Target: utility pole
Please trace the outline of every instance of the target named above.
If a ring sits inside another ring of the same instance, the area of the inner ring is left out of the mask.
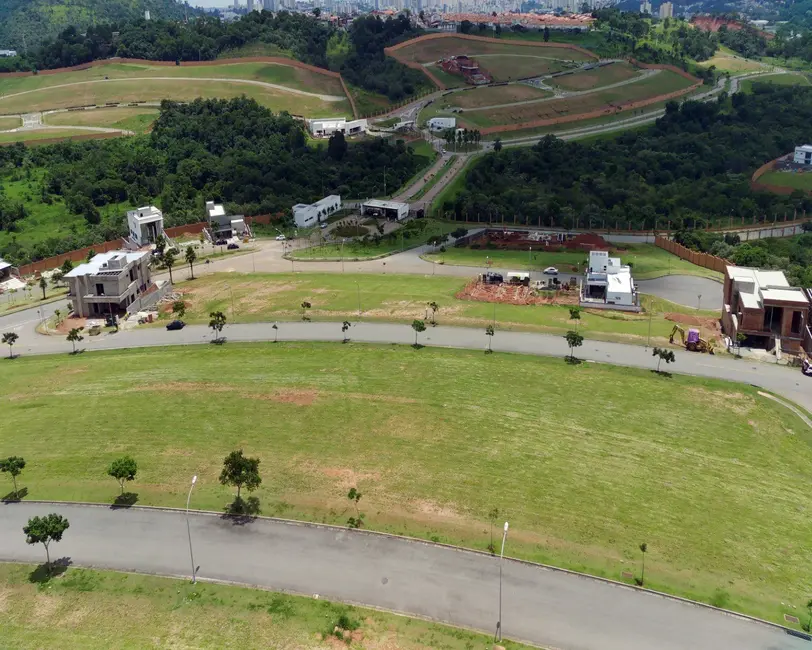
[[[502,638],[502,578],[503,562],[504,548],[509,526],[508,522],[505,521],[500,555],[499,572],[499,611],[495,641],[501,642]]]
[[[384,196],[386,197],[388,196],[387,192],[386,173],[386,166],[384,166],[383,180],[384,182]]]

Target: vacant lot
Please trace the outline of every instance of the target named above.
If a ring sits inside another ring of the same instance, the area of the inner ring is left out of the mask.
[[[723,47],[711,58],[697,65],[704,67],[709,67],[714,66],[718,72],[729,72],[733,74],[762,71],[767,67],[760,62],[744,58]]]
[[[812,434],[794,414],[745,385],[596,364],[569,365],[558,359],[450,350],[350,344],[229,344],[28,358],[0,364],[0,379],[9,389],[0,406],[6,452],[23,456],[28,464],[18,481],[32,499],[112,501],[120,490],[104,471],[114,457],[130,453],[139,463],[138,478],[127,486],[143,504],[182,506],[189,475],[198,474],[195,507],[221,509],[235,492],[217,484],[224,455],[238,447],[261,459],[262,486],[256,491],[263,513],[342,524],[353,511],[345,495],[354,486],[364,494],[360,505],[367,527],[430,537],[483,549],[489,544],[487,514],[495,506],[511,524],[511,554],[616,577],[624,570],[639,570],[639,543],[648,543],[646,584],[778,619],[782,603],[805,604],[812,568],[806,560],[812,524],[804,508],[812,475]],[[112,405],[121,427],[98,415],[100,403]]]
[[[445,264],[451,264],[483,268],[489,258],[495,267],[525,270],[542,270],[549,266],[556,266],[561,273],[583,272],[589,254],[579,251],[513,251],[482,249],[458,248],[452,247],[442,254],[425,255],[426,259],[434,261],[443,260]],[[613,251],[613,255],[621,257],[622,263],[632,263],[634,277],[638,279],[650,279],[670,274],[693,275],[722,280],[722,274],[692,264],[655,246],[647,244],[625,244],[622,250]]]
[[[509,81],[541,76],[566,70],[570,66],[568,62],[543,56],[537,55],[533,52],[522,54],[506,54],[480,55],[477,59],[483,69],[491,75],[494,81]]]
[[[499,304],[462,300],[455,297],[469,281],[465,277],[398,275],[297,273],[292,274],[213,274],[191,281],[176,283],[187,304],[187,322],[208,323],[210,312],[220,310],[233,322],[299,321],[303,315],[301,305],[304,300],[312,304],[306,315],[313,320],[330,321],[357,320],[360,307],[362,320],[407,322],[428,317],[426,305],[435,301],[440,308],[436,315],[437,322],[446,325],[485,326],[494,322],[500,330],[524,330],[563,334],[574,327],[567,305],[527,305]],[[665,346],[674,323],[663,316],[668,312],[697,312],[671,303],[659,302],[651,313],[631,314],[593,310],[582,313],[578,326],[584,336],[591,339],[612,340],[645,345],[650,331],[653,344]],[[698,313],[702,317],[719,318],[718,311]],[[472,278],[484,269],[470,269]]]
[[[611,64],[587,70],[576,71],[570,74],[554,78],[549,83],[565,90],[576,91],[589,90],[627,80],[638,76],[639,71],[630,65],[623,63],[611,63]]]
[[[124,129],[139,133],[143,133],[159,115],[159,111],[155,109],[136,107],[122,108],[106,108],[82,111],[74,111],[44,115],[44,122],[49,125],[74,126],[92,126]]]
[[[142,81],[129,79],[111,80],[99,82],[86,82],[63,87],[48,87],[23,94],[10,94],[0,97],[0,112],[24,112],[78,106],[103,104],[109,102],[124,103],[172,99],[178,101],[190,101],[199,97],[208,98],[227,98],[245,95],[276,111],[285,110],[298,115],[344,115],[348,109],[348,101],[326,102],[314,97],[298,95],[272,88],[257,86],[237,81],[176,80],[170,79],[150,79]]]
[[[541,47],[525,46],[513,43],[496,43],[485,41],[453,38],[445,38],[415,41],[414,44],[398,49],[394,54],[401,60],[429,63],[452,56],[465,55],[473,57],[481,55],[530,55],[568,61],[585,61],[592,60],[588,56],[576,50],[562,47]]]
[[[0,131],[5,130],[13,129],[22,126],[22,120],[17,117],[0,117]]]
[[[540,119],[550,119],[597,110],[605,107],[608,113],[612,111],[611,107],[656,96],[674,91],[688,88],[693,82],[673,72],[665,70],[637,82],[610,89],[600,90],[570,98],[545,100],[535,103],[497,109],[468,111],[465,115],[466,120],[480,127],[527,122]]]
[[[202,66],[157,66],[148,64],[112,63],[83,70],[50,75],[40,75],[16,78],[0,78],[0,95],[10,94],[53,86],[85,81],[158,77],[219,78],[253,80],[276,84],[314,93],[344,96],[340,82],[335,78],[294,67],[277,64],[247,62],[249,63],[217,64]]]
[[[4,596],[2,632],[4,646],[17,649],[52,648],[84,650],[132,649],[149,647],[220,648],[233,647],[234,639],[239,638],[241,647],[334,649],[340,641],[328,638],[342,614],[359,626],[357,634],[363,637],[363,648],[393,647],[418,650],[432,645],[450,650],[490,648],[489,639],[482,635],[391,614],[309,598],[208,583],[191,584],[183,580],[73,568],[44,584],[36,584],[43,572],[32,565],[0,564],[0,591]],[[520,644],[508,643],[507,648],[524,648]]]
[[[805,172],[768,171],[759,178],[758,182],[766,184],[802,190],[807,192],[812,191],[812,173]]]
[[[794,74],[785,74],[763,75],[758,76],[751,79],[746,79],[740,82],[742,91],[745,92],[752,92],[753,85],[762,83],[776,85],[793,85],[810,86],[809,78],[806,74],[798,73]]]
[[[51,140],[62,139],[75,136],[86,136],[90,133],[85,130],[67,128],[30,130],[14,132],[0,133],[0,143],[15,142],[34,142],[42,140]]]
[[[448,107],[452,106],[466,109],[483,107],[528,100],[539,99],[551,96],[550,92],[524,84],[512,84],[504,86],[480,87],[473,90],[455,93],[435,101],[442,106]]]

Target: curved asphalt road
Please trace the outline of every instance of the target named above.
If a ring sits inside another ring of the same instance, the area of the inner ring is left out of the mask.
[[[259,519],[238,525],[213,514],[192,514],[190,521],[198,577],[239,582],[419,615],[493,633],[498,611],[499,560],[495,557],[359,531]],[[569,650],[720,650],[807,650],[809,643],[776,628],[631,588],[506,559],[503,568],[503,636],[548,647]],[[65,557],[77,565],[172,575],[190,575],[191,568],[184,513],[139,509],[117,509],[95,506],[16,503],[0,506],[0,559],[21,562],[42,562],[42,548],[28,546],[21,531],[29,517],[57,511],[72,523],[62,542],[51,546],[52,558]]]

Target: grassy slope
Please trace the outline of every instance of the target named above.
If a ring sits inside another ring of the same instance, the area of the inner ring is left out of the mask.
[[[637,70],[628,64],[620,63],[615,63],[590,70],[583,70],[549,80],[551,84],[570,91],[581,91],[600,87],[633,78],[639,74]]]
[[[759,182],[767,184],[798,189],[805,191],[812,191],[812,173],[807,172],[801,173],[796,173],[776,171],[768,171],[759,178]]]
[[[221,509],[234,493],[217,482],[223,456],[236,447],[262,459],[263,484],[255,493],[264,513],[342,524],[351,512],[345,495],[355,485],[365,495],[361,505],[369,527],[483,548],[488,544],[487,511],[496,506],[511,523],[511,554],[615,577],[638,568],[640,541],[648,543],[647,585],[707,600],[726,601],[731,606],[777,621],[784,603],[805,604],[812,568],[805,557],[812,526],[802,507],[812,475],[812,434],[794,414],[745,385],[676,375],[668,378],[647,371],[594,364],[569,365],[558,359],[464,351],[350,344],[230,344],[225,345],[25,358],[0,365],[0,380],[12,389],[1,405],[5,448],[29,461],[20,481],[32,499],[112,501],[119,488],[104,472],[112,459],[127,452],[139,461],[139,476],[129,487],[143,504],[182,505],[188,475],[198,474],[195,507]],[[127,427],[112,427],[98,415],[98,403],[115,404],[116,418]]]
[[[764,83],[778,85],[799,85],[806,86],[810,85],[810,80],[806,75],[800,74],[777,74],[773,75],[765,75],[741,81],[741,90],[747,93],[752,92],[752,88],[754,84]]]
[[[46,647],[82,650],[132,649],[150,647],[232,647],[238,638],[242,647],[285,648],[336,648],[339,641],[328,638],[342,614],[358,625],[365,647],[393,647],[418,650],[427,647],[441,647],[449,650],[486,649],[492,644],[484,635],[358,607],[339,605],[327,601],[231,586],[202,583],[191,585],[186,581],[96,570],[72,569],[46,582],[41,582],[42,570],[29,565],[0,565],[0,591],[4,596],[3,621],[0,625],[4,645],[22,650]],[[508,643],[507,648],[524,648],[520,644]]]
[[[306,300],[312,304],[307,316],[314,320],[335,321],[358,318],[359,297],[364,321],[412,322],[415,318],[425,318],[427,304],[434,301],[441,306],[436,318],[441,324],[484,327],[495,320],[498,329],[536,331],[563,334],[574,326],[566,305],[512,305],[460,300],[454,297],[469,280],[464,277],[368,274],[324,274],[301,272],[304,265],[300,263],[295,274],[210,274],[194,281],[182,281],[183,273],[175,272],[176,285],[187,303],[187,322],[208,323],[210,312],[220,310],[227,314],[229,321],[242,322],[297,321],[302,317],[301,303]],[[630,314],[595,310],[582,313],[578,329],[588,338],[646,344],[650,329],[652,343],[665,346],[674,323],[664,318],[663,312],[697,311],[664,302],[657,305],[650,320],[649,314]],[[698,315],[718,319],[718,311],[703,311]],[[471,279],[479,269],[471,269]]]
[[[523,55],[547,57],[553,59],[585,61],[591,58],[577,51],[562,47],[530,47],[507,42],[503,43],[497,43],[457,38],[444,38],[432,40],[417,41],[412,45],[401,48],[396,53],[399,59],[424,63],[430,63],[446,57],[463,54],[474,57],[483,54]]]
[[[45,115],[44,122],[49,125],[86,126],[95,126],[113,128],[120,128],[142,133],[156,120],[160,112],[156,109],[131,107],[133,108],[108,108],[84,111],[74,111]]]
[[[54,130],[47,129],[39,130],[29,130],[17,132],[4,133],[0,133],[0,143],[15,142],[31,142],[39,140],[45,140],[71,137],[72,136],[87,135],[91,133],[85,130],[65,128],[64,129]]]
[[[532,251],[532,259],[528,256],[529,251],[513,251],[460,248],[451,247],[443,254],[427,255],[427,259],[438,261],[442,259],[444,263],[483,268],[488,257],[492,261],[494,266],[515,268],[519,270],[542,270],[548,266],[557,266],[561,272],[575,271],[574,265],[580,264],[578,270],[582,272],[588,254],[577,251],[554,252]],[[694,275],[722,280],[722,274],[694,265],[652,245],[644,244],[624,244],[623,249],[617,252],[624,263],[632,263],[634,277],[638,279],[650,279],[670,274]]]

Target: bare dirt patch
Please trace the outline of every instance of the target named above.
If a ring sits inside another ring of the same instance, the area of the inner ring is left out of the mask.
[[[568,285],[561,285],[568,290],[550,291],[537,291],[529,287],[504,283],[496,285],[492,284],[486,284],[478,280],[470,281],[454,298],[461,300],[520,305],[525,305],[578,304],[578,298],[577,291],[569,290]]]
[[[319,394],[315,389],[286,389],[276,391],[272,394],[264,398],[284,403],[289,403],[301,406],[308,406],[313,404]]]
[[[670,321],[694,327],[699,327],[704,330],[712,332],[715,336],[721,336],[721,327],[718,319],[709,317],[703,317],[686,314],[669,312],[664,314],[664,318]]]
[[[63,320],[55,327],[56,332],[67,335],[72,328],[81,328],[86,327],[87,321],[89,319],[78,317],[70,317]]]
[[[360,482],[365,481],[380,481],[380,472],[357,472],[351,469],[345,468],[320,468],[319,472],[325,476],[335,481],[340,489],[348,489],[352,487],[357,487]]]

